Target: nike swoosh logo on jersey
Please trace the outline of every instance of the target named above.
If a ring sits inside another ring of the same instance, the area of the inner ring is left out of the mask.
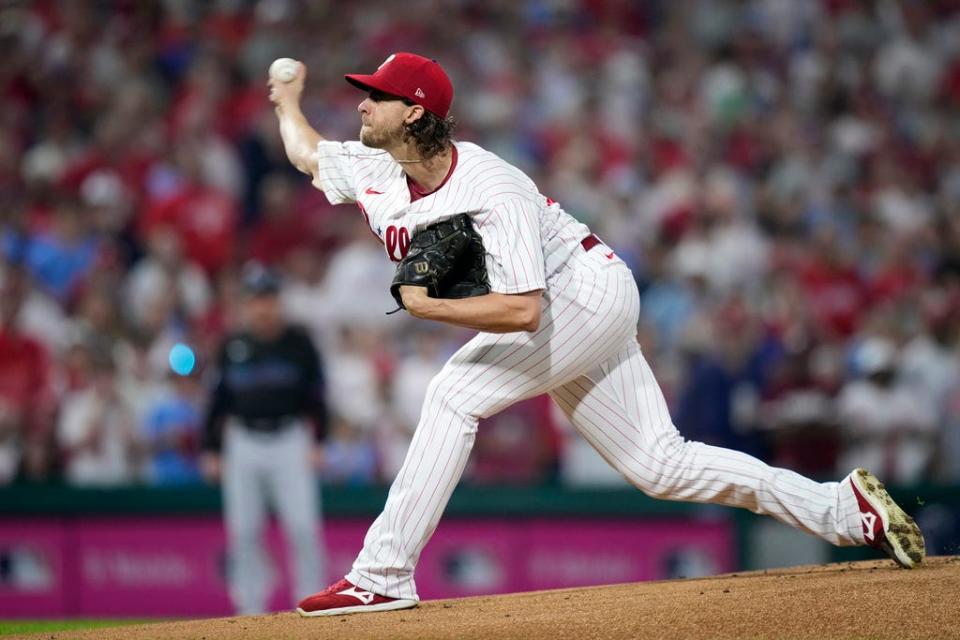
[[[363,605],[369,604],[375,597],[373,593],[359,590],[354,586],[352,586],[348,589],[338,592],[338,595],[345,595],[357,598]]]
[[[384,192],[377,191],[371,188],[367,188],[364,193],[366,194],[373,195],[382,195],[383,193]]]
[[[610,252],[609,254],[606,254],[606,257],[609,259],[613,259],[614,255],[615,255],[614,252]]]

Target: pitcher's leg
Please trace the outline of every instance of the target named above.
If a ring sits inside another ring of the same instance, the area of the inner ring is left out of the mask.
[[[437,375],[428,388],[420,420],[404,462],[390,489],[384,510],[367,532],[363,548],[346,579],[363,589],[394,598],[417,599],[413,573],[420,553],[434,531],[451,494],[462,475],[475,439],[478,416],[465,411],[461,402],[462,392],[457,390],[458,377],[451,369],[449,375]]]
[[[673,425],[661,391],[637,345],[631,345],[599,369],[565,385],[551,394],[581,433],[603,457],[631,482],[650,496],[662,499],[716,503],[745,508],[757,513],[765,514],[838,545],[858,545],[864,542],[856,499],[846,478],[843,482],[817,483],[791,471],[772,467],[744,453],[684,440]]]

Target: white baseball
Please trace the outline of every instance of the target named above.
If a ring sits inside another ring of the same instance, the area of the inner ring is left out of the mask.
[[[299,68],[299,62],[290,58],[280,58],[273,61],[269,68],[269,77],[273,80],[288,83],[292,81],[296,76]]]

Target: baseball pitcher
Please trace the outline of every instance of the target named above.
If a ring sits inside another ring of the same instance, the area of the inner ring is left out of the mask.
[[[904,567],[916,567],[924,557],[923,539],[915,523],[892,500],[875,477],[858,469],[839,482],[819,483],[738,452],[684,440],[673,425],[664,398],[635,338],[640,296],[630,271],[610,248],[539,190],[524,173],[477,145],[453,139],[449,112],[454,92],[448,76],[436,61],[405,52],[390,55],[372,75],[348,74],[345,80],[367,94],[359,104],[360,141],[326,141],[308,124],[299,106],[306,70],[300,63],[288,83],[272,77],[269,90],[288,157],[333,204],[355,203],[398,270],[392,289],[401,306],[414,316],[476,329],[479,333],[451,357],[429,386],[415,435],[381,513],[367,533],[362,550],[346,578],[299,603],[300,615],[316,616],[410,608],[419,602],[413,570],[465,468],[479,420],[528,397],[548,392],[586,440],[635,487],[656,498],[731,505],[767,515],[838,545],[875,545]]]

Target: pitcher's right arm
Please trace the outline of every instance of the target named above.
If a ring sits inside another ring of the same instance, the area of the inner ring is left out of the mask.
[[[306,66],[299,62],[297,73],[293,80],[286,82],[272,79],[268,81],[270,101],[274,104],[279,123],[280,133],[288,159],[298,170],[315,178],[318,170],[317,144],[324,139],[317,131],[310,126],[300,107],[300,102],[306,75]]]

